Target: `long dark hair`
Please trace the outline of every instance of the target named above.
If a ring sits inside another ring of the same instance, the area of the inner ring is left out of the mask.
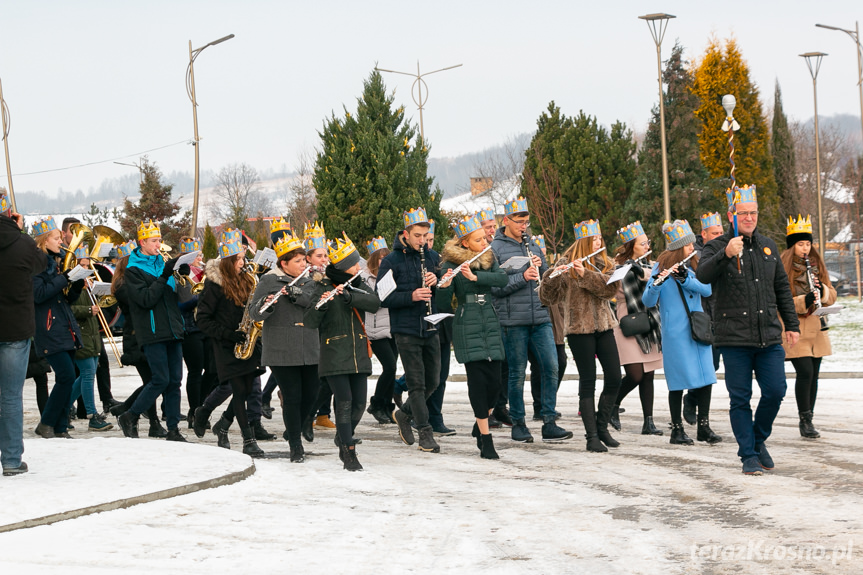
[[[633,259],[635,242],[637,238],[634,238],[621,246],[615,251],[614,260],[618,265],[623,265],[628,259]]]
[[[683,246],[674,250],[669,250],[667,249],[661,253],[657,259],[659,267],[658,271],[660,272],[671,267],[685,259],[684,250],[685,246]],[[693,270],[697,269],[698,256],[696,255],[691,258],[687,263]]]
[[[808,255],[810,261],[810,265],[818,269],[819,282],[823,285],[832,286],[829,276],[829,273],[818,251],[812,246]],[[804,272],[797,273],[793,267],[794,249],[794,244],[792,247],[785,250],[781,253],[780,257],[787,274],[792,285],[796,278]]]
[[[377,276],[380,265],[381,260],[388,255],[389,255],[390,251],[388,248],[382,248],[372,253],[367,261],[367,268],[371,275]]]
[[[128,264],[129,256],[126,256],[118,260],[112,277],[111,286],[111,292],[114,296],[122,285],[124,281],[125,274]]]
[[[253,282],[248,273],[237,273],[235,263],[239,257],[243,257],[242,253],[236,255],[221,259],[219,265],[219,269],[222,275],[222,288],[227,298],[236,305],[241,307],[245,306],[253,288]]]

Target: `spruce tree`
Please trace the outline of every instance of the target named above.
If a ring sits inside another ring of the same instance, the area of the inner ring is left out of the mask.
[[[402,214],[406,210],[420,206],[425,208],[430,219],[435,219],[439,232],[446,231],[446,221],[440,215],[439,206],[442,195],[438,189],[431,190],[433,179],[427,175],[428,150],[414,126],[404,120],[404,107],[393,109],[394,95],[388,95],[380,73],[374,70],[365,81],[362,96],[358,99],[356,112],[352,113],[345,108],[343,116],[330,115],[320,133],[321,146],[317,153],[312,184],[317,193],[318,214],[330,238],[340,237],[343,230],[357,246],[363,245],[372,238],[381,235],[390,243],[396,232],[403,228]],[[440,247],[450,234],[437,233],[436,245]]]
[[[781,217],[795,216],[799,210],[799,187],[795,153],[794,142],[782,104],[781,89],[777,79],[775,87],[774,105],[770,149],[773,160],[774,175],[777,185]]]
[[[188,210],[179,218],[180,207],[178,203],[172,201],[172,194],[173,184],[162,184],[162,175],[156,165],[144,158],[140,168],[143,176],[143,180],[140,185],[140,197],[137,203],[130,201],[128,197],[124,198],[123,214],[120,220],[122,231],[130,238],[137,238],[137,228],[141,221],[151,219],[160,224],[163,243],[167,244],[174,248],[178,247],[180,237],[187,235],[191,220],[191,215]]]
[[[215,234],[208,222],[205,227],[202,251],[205,261],[218,257],[218,243]]]

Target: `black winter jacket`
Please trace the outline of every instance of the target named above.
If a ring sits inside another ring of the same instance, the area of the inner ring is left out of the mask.
[[[117,300],[124,317],[122,347],[121,363],[125,366],[138,366],[146,363],[147,361],[138,343],[133,315],[130,310],[128,289],[124,280],[116,289],[114,294]]]
[[[35,333],[35,318],[33,282],[33,276],[45,270],[45,260],[44,253],[38,249],[33,239],[20,231],[15,221],[6,216],[0,215],[0,277],[3,281],[2,296],[0,300],[0,317],[4,318],[0,326],[0,341],[5,342],[19,341],[32,338]]]
[[[420,253],[404,243],[397,237],[394,242],[392,252],[382,260],[377,277],[378,284],[391,269],[397,288],[380,304],[390,310],[390,329],[392,334],[401,334],[425,338],[438,336],[438,331],[428,331],[429,324],[423,318],[429,315],[427,301],[412,301],[412,293],[423,285],[423,272],[420,268]],[[439,255],[432,250],[425,250],[425,271],[432,272],[439,276]],[[435,303],[436,287],[432,287],[431,313],[439,312]]]
[[[779,253],[775,242],[755,230],[751,237],[743,237],[744,245],[741,261],[741,273],[737,269],[736,258],[728,258],[725,253],[726,246],[733,237],[732,227],[726,233],[707,243],[704,247],[696,274],[697,279],[703,283],[712,284],[715,295],[713,318],[715,329],[715,346],[765,347],[782,343],[782,325],[779,320],[780,315],[788,331],[799,331],[799,324],[787,276],[779,257]]]
[[[130,313],[135,327],[138,344],[142,347],[149,344],[182,340],[184,333],[184,322],[178,306],[178,299],[173,287],[174,283],[173,278],[165,279],[160,277],[164,264],[160,256],[146,256],[140,253],[140,248],[136,248],[129,257],[129,264],[125,273],[125,284]]]
[[[79,349],[82,341],[78,324],[71,310],[70,303],[75,302],[81,294],[81,290],[72,288],[65,294],[63,290],[68,284],[66,277],[58,273],[57,259],[53,256],[43,254],[44,271],[33,278],[33,296],[35,304],[35,318],[36,324],[35,343],[38,353],[42,356]]]
[[[712,287],[712,291],[710,297],[701,297],[703,310],[711,316],[712,319],[714,312],[714,303],[716,295],[716,290]],[[699,262],[703,257],[704,241],[700,234],[696,237],[695,248]]]

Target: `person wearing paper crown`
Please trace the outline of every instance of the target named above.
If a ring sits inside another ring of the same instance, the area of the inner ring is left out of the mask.
[[[278,258],[276,267],[266,273],[257,285],[250,307],[250,315],[253,320],[263,322],[262,335],[262,364],[269,367],[281,392],[283,421],[286,429],[284,436],[289,443],[291,462],[300,463],[304,461],[304,450],[301,433],[304,426],[311,426],[306,420],[311,418],[320,389],[318,370],[320,347],[318,330],[304,325],[304,312],[312,305],[311,294],[315,287],[315,281],[308,276],[305,247],[302,240],[291,233],[282,231],[274,246]],[[280,298],[263,312],[260,308],[277,297]]]
[[[585,430],[586,450],[594,452],[607,452],[607,447],[618,447],[619,443],[610,435],[608,428],[620,386],[620,363],[613,331],[618,322],[610,309],[610,301],[618,292],[617,282],[608,283],[614,266],[605,249],[584,262],[580,260],[605,247],[599,222],[591,219],[574,225],[575,241],[563,254],[557,264],[558,275],[552,279],[550,270],[543,279],[540,295],[546,306],[566,301],[565,320],[567,339],[579,373],[579,409]],[[596,358],[602,366],[604,383],[597,407],[596,394]],[[561,274],[567,262],[573,262],[573,267]]]
[[[760,475],[763,469],[773,469],[774,462],[764,444],[771,433],[773,423],[786,392],[783,339],[791,349],[799,338],[799,323],[787,275],[781,263],[775,242],[758,231],[758,207],[755,186],[746,186],[735,192],[729,190],[728,220],[733,223],[736,217],[737,229],[732,225],[727,232],[706,244],[696,272],[697,280],[711,285],[715,295],[713,316],[715,332],[714,344],[722,355],[725,368],[725,382],[730,398],[730,419],[745,474]],[[754,417],[750,405],[753,369],[762,392]]]
[[[476,216],[480,222],[485,233],[486,239],[489,244],[494,240],[495,233],[498,227],[493,208],[486,208],[476,213]]]
[[[454,295],[457,300],[453,330],[453,341],[457,362],[464,364],[467,375],[468,394],[475,421],[472,432],[483,459],[498,459],[489,428],[489,416],[492,412],[501,386],[502,362],[505,356],[498,317],[491,303],[491,287],[504,287],[507,283],[507,274],[498,265],[491,250],[479,256],[488,245],[480,222],[475,215],[454,224],[455,237],[448,241],[443,251],[442,278],[447,280],[437,291],[436,298],[444,302],[450,302]],[[454,275],[446,273],[478,256],[477,260],[466,266]]]
[[[640,259],[650,251],[650,242],[640,222],[636,221],[619,230],[617,234],[622,244],[615,252],[615,271],[628,265],[629,269],[618,284],[616,299],[616,316],[620,325],[614,327],[614,335],[620,361],[625,371],[611,415],[610,423],[620,432],[621,427],[618,410],[624,398],[638,387],[643,416],[642,435],[663,435],[662,431],[657,429],[653,421],[654,393],[654,372],[662,367],[660,320],[659,310],[655,307],[647,308],[641,300],[650,274],[650,262]],[[627,324],[637,319],[647,324],[633,334]]]
[[[549,441],[570,439],[572,434],[556,424],[556,401],[558,377],[558,362],[550,316],[537,291],[540,277],[548,268],[540,247],[530,239],[528,202],[521,197],[506,203],[503,227],[497,229],[492,245],[492,251],[508,275],[507,286],[492,288],[493,304],[500,320],[503,341],[508,368],[508,380],[506,386],[511,412],[498,405],[492,415],[502,422],[512,424],[511,437],[516,442],[532,443],[534,439],[525,423],[524,382],[529,349],[541,365],[541,414],[543,419],[542,438]],[[518,265],[506,265],[509,260],[516,257],[529,258],[526,263]]]
[[[367,394],[367,376],[372,373],[371,349],[361,317],[362,312],[374,313],[380,307],[380,301],[375,291],[357,275],[360,270],[360,257],[352,241],[343,233],[343,237],[330,242],[328,249],[329,264],[326,269],[326,279],[312,284],[311,305],[304,314],[305,327],[318,329],[320,344],[319,375],[333,391],[335,399],[336,440],[345,470],[358,471],[364,469],[358,460],[353,435],[364,411]],[[321,304],[329,295],[334,297]]]
[[[415,439],[411,425],[411,417],[415,421],[419,434],[419,450],[438,453],[441,448],[434,439],[427,402],[440,383],[441,359],[440,342],[437,329],[426,321],[425,317],[438,313],[434,298],[438,277],[434,270],[438,269],[439,261],[436,253],[426,249],[426,239],[430,226],[424,207],[403,212],[404,233],[394,241],[393,251],[381,262],[377,277],[378,285],[391,271],[396,287],[382,302],[383,307],[389,308],[391,332],[394,336],[405,371],[405,378],[408,390],[408,399],[394,414],[400,437],[405,444],[413,445]]]
[[[800,339],[794,347],[784,344],[785,358],[791,362],[796,372],[795,395],[799,418],[799,430],[802,437],[819,438],[820,434],[812,423],[814,408],[818,390],[818,380],[822,358],[833,354],[825,316],[820,317],[814,314],[817,308],[831,306],[836,302],[837,294],[830,280],[828,271],[818,250],[812,245],[813,237],[810,215],[803,219],[799,214],[796,222],[793,217],[788,218],[786,242],[787,249],[782,252],[781,261],[788,278],[800,327]]]
[[[666,352],[663,356],[663,365],[669,393],[668,400],[672,423],[670,444],[693,445],[692,439],[686,434],[682,418],[682,399],[684,390],[692,390],[697,408],[698,423],[697,439],[712,444],[722,441],[721,437],[715,434],[709,426],[709,411],[713,384],[717,381],[713,366],[711,345],[694,340],[690,327],[690,312],[703,312],[700,299],[711,295],[711,286],[697,281],[694,270],[698,267],[696,258],[689,260],[689,267],[681,261],[694,252],[695,237],[687,220],[676,220],[661,227],[666,241],[666,249],[658,258],[653,268],[643,299],[644,304],[650,308],[659,304],[661,318],[662,344]],[[664,281],[658,286],[653,284],[660,277]]]
[[[274,245],[284,234],[286,232],[293,234],[292,228],[290,223],[282,217],[277,217],[270,221],[270,236],[271,244]]]
[[[31,340],[36,333],[33,277],[46,269],[46,257],[29,235],[22,233],[24,226],[24,217],[12,210],[11,199],[0,188],[0,276],[4,281],[0,301],[0,314],[5,319],[0,326],[0,388],[0,460],[4,477],[28,472],[28,465],[21,459],[24,451],[23,432],[23,390],[31,351]]]
[[[59,264],[61,260],[61,233],[52,217],[35,221],[30,228],[36,244],[42,253],[41,272],[33,277],[32,294],[35,305],[35,334],[34,343],[39,354],[47,359],[55,374],[55,381],[35,433],[44,438],[67,437],[68,410],[72,389],[76,378],[74,360],[75,353],[82,345],[81,332],[69,305],[79,299],[84,285],[84,280],[69,281],[69,272],[59,273]]]
[[[186,442],[179,430],[182,375],[182,343],[184,332],[184,323],[178,304],[174,271],[179,256],[165,261],[160,253],[161,241],[161,229],[152,219],[139,223],[137,231],[138,247],[134,249],[129,257],[124,280],[128,296],[129,311],[136,329],[136,338],[152,372],[152,378],[128,410],[119,417],[118,421],[126,437],[138,437],[137,425],[139,417],[153,404],[160,394],[164,397],[164,408],[168,430],[166,440]]]

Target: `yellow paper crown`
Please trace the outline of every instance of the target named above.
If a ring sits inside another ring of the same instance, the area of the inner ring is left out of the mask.
[[[797,222],[791,217],[788,218],[788,222],[786,230],[786,235],[789,236],[793,234],[802,233],[812,234],[811,216],[809,215],[804,219],[799,213]]]
[[[290,232],[284,231],[275,243],[274,247],[277,257],[281,257],[286,254],[294,250],[304,249],[304,242]]]
[[[287,231],[292,231],[290,223],[283,218],[279,217],[272,220],[270,224],[270,233],[286,230]]]
[[[343,231],[344,242],[340,237],[330,241],[327,247],[328,251],[328,256],[330,263],[334,264],[338,263],[357,250],[353,243]]]
[[[137,229],[137,237],[139,242],[146,239],[153,238],[161,238],[161,234],[160,227],[150,219],[142,222]]]

